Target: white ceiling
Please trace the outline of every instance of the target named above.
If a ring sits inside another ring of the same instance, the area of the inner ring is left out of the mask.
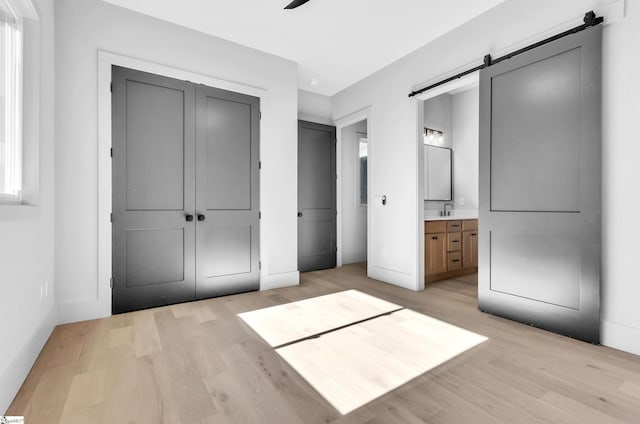
[[[360,80],[497,5],[505,0],[312,0],[295,10],[283,10],[290,0],[103,0],[110,3],[292,60],[299,64],[299,88],[324,95],[332,95]],[[312,79],[318,80],[316,85],[311,84]]]

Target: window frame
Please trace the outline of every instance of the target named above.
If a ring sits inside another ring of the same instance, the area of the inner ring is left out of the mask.
[[[5,141],[4,145],[5,163],[8,169],[4,171],[5,183],[0,189],[0,206],[22,206],[29,196],[25,196],[25,135],[24,128],[25,118],[24,114],[25,100],[24,84],[26,59],[27,55],[25,37],[25,19],[37,21],[39,16],[31,0],[0,0],[0,30],[3,34],[2,39],[5,44],[3,53],[8,59],[4,65],[5,74],[1,82],[5,87],[5,105],[11,105],[4,111],[5,127],[2,136]]]
[[[0,21],[0,29],[4,43],[4,53],[7,60],[5,64],[5,80],[0,82],[5,85],[5,105],[11,105],[5,109],[4,135],[5,166],[9,169],[5,169],[5,181],[11,191],[2,191],[7,187],[0,187],[0,204],[22,204],[23,142],[23,107],[24,37],[24,30],[21,17],[13,22],[5,20]]]

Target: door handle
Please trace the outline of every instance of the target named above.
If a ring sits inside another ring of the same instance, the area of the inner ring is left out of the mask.
[[[303,213],[302,212],[298,212],[297,215],[298,217],[302,217],[303,215]]]
[[[197,219],[199,221],[205,221],[206,218],[205,215],[201,214],[198,214]]]
[[[188,222],[192,222],[194,218],[194,216],[190,214],[187,214],[185,217],[186,221]]]

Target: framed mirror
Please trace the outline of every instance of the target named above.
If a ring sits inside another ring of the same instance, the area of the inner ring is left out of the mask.
[[[425,144],[424,147],[424,199],[432,201],[452,201],[452,151],[450,148],[434,146]]]

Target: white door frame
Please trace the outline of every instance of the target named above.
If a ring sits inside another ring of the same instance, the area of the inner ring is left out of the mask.
[[[479,80],[479,72],[475,72],[464,77],[455,80],[415,96],[413,104],[416,116],[416,135],[417,139],[416,143],[417,173],[418,182],[417,186],[418,208],[418,220],[416,229],[418,234],[416,250],[417,254],[417,284],[418,290],[424,289],[425,274],[424,265],[424,168],[423,140],[424,116],[424,101],[430,99],[457,89],[478,84]]]
[[[111,80],[113,65],[134,69],[159,75],[253,96],[260,98],[260,109],[265,112],[265,116],[270,116],[270,105],[268,99],[268,92],[264,89],[212,77],[168,66],[104,51],[98,51],[98,217],[98,277],[95,301],[85,303],[65,317],[65,322],[69,322],[110,316],[112,297],[110,280],[112,272],[112,227],[111,223],[112,201],[112,173],[110,151],[112,143]],[[263,226],[260,225],[260,253],[263,257],[264,247]],[[260,277],[261,285],[265,278],[266,270],[262,269]],[[260,198],[263,198],[263,185],[261,180],[260,189]],[[260,120],[260,127],[263,134],[263,120]],[[262,142],[259,147],[262,151]]]
[[[374,148],[372,126],[372,107],[370,106],[338,119],[334,121],[336,128],[336,163],[337,177],[336,181],[337,235],[337,267],[343,266],[343,208],[342,195],[343,175],[344,173],[342,164],[343,160],[342,155],[342,130],[346,127],[365,120],[367,121],[368,156],[367,163],[367,264],[371,263],[371,231],[372,225],[371,202],[373,190],[372,185],[372,177],[373,167],[372,152]]]

